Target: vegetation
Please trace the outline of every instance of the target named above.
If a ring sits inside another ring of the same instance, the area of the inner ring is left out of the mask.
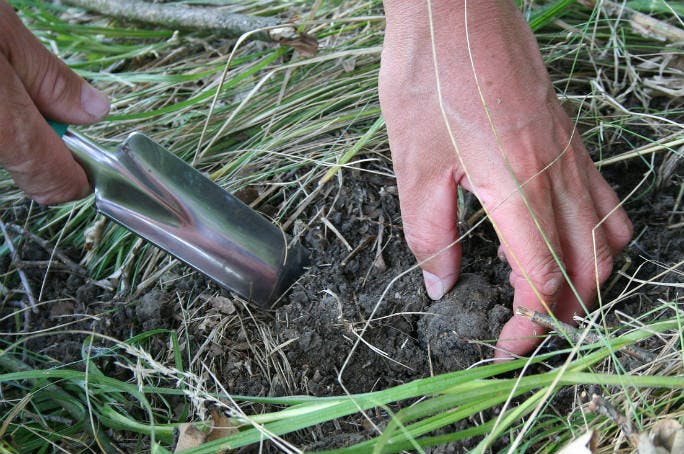
[[[581,331],[598,336],[596,342],[576,342],[556,352],[421,379],[386,390],[324,398],[301,396],[270,397],[236,396],[226,391],[210,366],[195,358],[183,331],[151,330],[115,340],[99,333],[70,331],[68,323],[54,329],[25,331],[26,320],[52,302],[40,291],[23,286],[11,250],[25,240],[8,225],[18,222],[55,255],[57,250],[83,251],[81,263],[71,263],[122,300],[139,295],[158,284],[175,262],[111,222],[90,239],[82,232],[99,223],[91,199],[44,209],[29,203],[4,172],[0,176],[0,213],[5,230],[0,255],[6,273],[0,276],[0,320],[3,332],[0,366],[0,452],[165,452],[173,450],[175,433],[191,420],[205,433],[218,423],[232,426],[217,438],[183,452],[204,453],[265,442],[285,452],[301,452],[289,434],[352,415],[378,429],[376,436],[333,452],[399,452],[474,438],[474,452],[554,452],[590,428],[600,435],[596,452],[629,452],[630,444],[615,422],[576,406],[561,414],[552,399],[591,387],[626,415],[640,433],[662,419],[682,420],[683,358],[682,261],[667,264],[648,257],[643,261],[659,271],[635,278],[642,264],[635,264],[609,282],[623,289],[583,322]],[[114,109],[106,122],[80,130],[102,144],[113,148],[132,130],[141,130],[231,191],[257,190],[253,204],[275,206],[272,216],[283,228],[291,230],[306,206],[318,197],[326,184],[349,171],[392,174],[376,86],[383,32],[381,0],[363,0],[314,2],[263,0],[232,1],[227,8],[236,13],[295,19],[300,31],[318,40],[318,52],[294,42],[289,45],[220,38],[199,31],[183,32],[119,22],[56,3],[15,0],[11,2],[33,32],[69,65],[112,97]],[[596,162],[602,169],[620,165],[640,175],[624,203],[642,200],[665,184],[680,188],[671,212],[666,214],[668,227],[680,231],[684,184],[677,169],[684,147],[684,54],[666,28],[684,29],[684,8],[674,1],[627,1],[624,5],[641,16],[617,15],[608,6],[591,8],[586,1],[518,1],[535,32],[557,88],[590,149],[602,151]],[[658,307],[609,330],[606,318],[611,308],[636,294],[658,302]],[[66,363],[35,350],[36,342],[54,343],[66,334],[83,336],[80,362]],[[625,361],[624,347],[638,344],[654,351],[648,361]],[[664,27],[644,30],[641,15]],[[128,373],[113,376],[103,371],[115,367]],[[26,304],[31,291],[38,308]],[[252,345],[252,353],[274,350]],[[613,144],[632,144],[626,152]],[[85,241],[95,241],[86,254]]]

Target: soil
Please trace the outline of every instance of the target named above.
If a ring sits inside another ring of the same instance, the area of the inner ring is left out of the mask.
[[[233,394],[263,396],[302,394],[323,396],[343,393],[338,377],[351,393],[382,389],[418,378],[469,367],[492,356],[491,346],[511,312],[512,291],[507,282],[508,266],[498,259],[496,237],[488,226],[481,227],[464,241],[463,273],[457,286],[441,301],[433,302],[426,296],[420,271],[412,268],[415,260],[404,242],[394,179],[367,173],[350,173],[343,185],[328,188],[301,216],[311,222],[299,237],[303,245],[311,251],[315,263],[272,311],[261,311],[244,305],[202,277],[179,266],[174,271],[179,278],[166,281],[137,298],[117,299],[112,292],[54,262],[43,289],[43,303],[30,318],[30,331],[60,329],[59,336],[42,335],[26,342],[31,350],[79,367],[85,335],[76,330],[93,331],[124,340],[142,332],[162,328],[177,330],[193,356],[207,363],[226,389]],[[676,229],[667,229],[678,188],[674,183],[655,188],[626,206],[635,224],[636,238],[615,265],[619,269],[629,258],[632,270],[649,258],[639,275],[653,277],[659,264],[680,261],[684,240]],[[347,420],[295,435],[297,446],[309,449],[347,445],[359,440],[366,432],[361,421]],[[50,253],[28,239],[20,247],[19,256],[33,289],[41,288]],[[623,197],[640,177],[640,171],[633,169],[634,179],[624,177],[628,169],[613,168],[604,173]],[[621,302],[620,309],[628,313],[642,313],[649,304],[649,298],[638,297]],[[158,356],[167,350],[165,341],[151,336],[146,347]],[[123,379],[131,372],[113,364],[101,364],[104,372]],[[24,325],[6,317],[0,326],[3,332],[14,332]],[[21,210],[3,214],[3,221],[22,224]],[[462,452],[468,444],[453,444],[429,452]],[[0,262],[0,271],[7,274],[14,268],[6,254]],[[478,210],[477,202],[468,196],[468,217]],[[82,251],[62,251],[77,263]],[[353,348],[362,331],[364,342]]]

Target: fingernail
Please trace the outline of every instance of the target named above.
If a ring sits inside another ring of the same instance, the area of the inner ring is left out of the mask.
[[[85,82],[82,87],[81,100],[82,108],[93,117],[101,120],[107,115],[110,109],[110,103],[106,95]]]
[[[503,245],[500,245],[497,250],[497,256],[501,262],[506,263],[507,261],[506,254],[505,256],[505,251]]]
[[[433,300],[438,300],[443,297],[446,292],[446,287],[442,279],[435,275],[427,271],[423,271],[423,275],[427,293],[429,297]]]

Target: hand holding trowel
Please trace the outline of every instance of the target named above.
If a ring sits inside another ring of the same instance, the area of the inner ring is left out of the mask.
[[[105,151],[84,137],[61,124],[50,123],[85,170],[94,189],[96,207],[100,212],[206,275],[225,288],[232,290],[263,307],[268,307],[278,299],[302,273],[307,260],[306,252],[299,244],[288,249],[287,238],[283,232],[263,217],[179,158],[141,133],[133,133],[113,152]]]
[[[116,152],[105,152],[86,139],[61,125],[56,128],[85,170],[95,191],[96,206],[101,212],[202,272],[222,285],[263,306],[268,306],[278,298],[302,272],[305,254],[301,247],[288,249],[285,236],[280,230],[182,161],[143,135],[133,133]],[[65,162],[66,149],[51,153],[55,143],[54,137],[46,138],[40,115],[81,124],[89,124],[102,120],[109,110],[109,103],[104,95],[88,84],[45,48],[22,23],[8,2],[0,0],[0,125],[0,164],[10,172],[19,186],[30,194],[38,195],[51,185],[77,183],[85,190],[82,175],[78,172],[79,181],[75,181],[74,165],[69,158],[70,169],[60,168]],[[42,188],[39,179],[65,171],[66,178],[55,178]],[[84,195],[72,188],[58,197],[64,200]]]

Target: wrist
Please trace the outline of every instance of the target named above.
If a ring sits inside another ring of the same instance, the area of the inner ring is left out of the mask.
[[[468,40],[472,46],[483,48],[501,48],[510,45],[506,40],[518,38],[520,29],[529,31],[528,27],[514,3],[508,0],[384,0],[386,22],[385,35],[385,48],[390,47],[413,58],[418,54],[430,55],[433,39],[436,46],[443,49],[449,49],[460,55],[468,48]]]
[[[464,0],[453,1],[443,0],[414,1],[410,0],[383,0],[386,23],[386,38],[397,40],[413,40],[430,39],[430,26],[429,7],[432,11],[433,24],[437,29],[439,25],[435,22],[449,23],[452,30],[462,28],[464,24]]]
[[[554,101],[554,94],[534,36],[525,20],[511,0],[476,0],[464,1],[430,0],[431,16],[426,0],[412,1],[385,0],[387,22],[381,69],[381,88],[394,96],[419,96],[424,98],[434,90],[436,69],[439,69],[441,89],[455,112],[465,112],[458,123],[467,128],[474,122],[488,121],[471,113],[481,109],[480,91],[498,124],[505,124],[514,129],[538,116],[538,112],[546,111],[550,101]]]
[[[509,0],[406,0],[383,0],[386,22],[386,28],[395,31],[404,31],[406,35],[421,35],[430,29],[429,11],[431,10],[434,28],[446,27],[453,32],[464,30],[466,23],[466,15],[469,29],[474,30],[482,29],[485,24],[509,19],[511,12],[517,9],[514,3]]]

